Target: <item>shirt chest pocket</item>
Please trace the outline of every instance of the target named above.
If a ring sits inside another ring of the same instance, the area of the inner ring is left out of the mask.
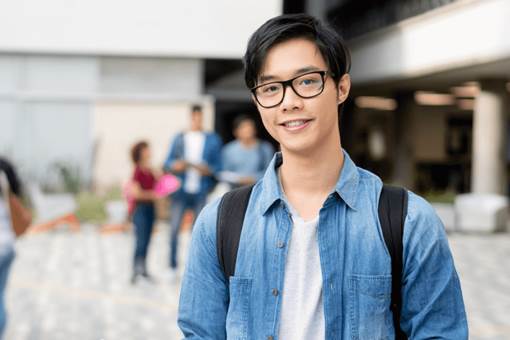
[[[392,278],[391,275],[349,275],[349,300],[350,326],[352,335],[352,339],[390,339],[394,337],[392,315],[390,311]]]
[[[231,340],[247,340],[248,338],[249,315],[250,309],[250,300],[252,285],[252,279],[236,277],[230,277],[229,284],[229,304],[226,322],[227,339]]]

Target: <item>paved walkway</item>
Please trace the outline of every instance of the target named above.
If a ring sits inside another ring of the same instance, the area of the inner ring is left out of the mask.
[[[455,234],[450,236],[450,243],[453,252],[457,270],[460,277],[467,311],[470,330],[470,340],[505,340],[510,339],[510,234],[498,234],[485,236],[479,235],[467,235]]]
[[[28,236],[18,243],[17,256],[10,279],[7,301],[9,312],[9,322],[5,339],[12,340],[40,340],[77,339],[81,340],[148,339],[176,339],[183,338],[176,324],[176,315],[179,291],[178,284],[170,285],[164,279],[164,273],[157,273],[156,269],[166,269],[167,249],[165,225],[155,235],[151,249],[149,266],[158,280],[158,284],[143,282],[133,286],[129,283],[133,239],[131,234],[100,235],[93,226],[85,227],[78,233],[64,231]]]
[[[133,286],[129,285],[130,263],[133,240],[131,234],[100,235],[93,226],[84,227],[80,233],[60,231],[26,237],[18,242],[18,254],[9,282],[7,301],[10,317],[5,340],[57,340],[61,339],[98,340],[177,339],[181,337],[176,324],[176,312],[178,301],[178,284],[172,285],[167,283],[157,269],[165,268],[167,256],[167,238],[165,225],[161,225],[155,236],[150,256],[150,268],[159,280],[157,284],[144,283]],[[449,236],[463,288],[470,326],[471,340],[499,340],[510,339],[510,235],[503,234],[487,236],[454,234]],[[189,238],[186,234],[184,238],[185,244]]]

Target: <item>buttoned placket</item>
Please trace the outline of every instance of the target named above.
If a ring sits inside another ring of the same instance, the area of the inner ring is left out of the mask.
[[[272,328],[272,333],[268,334],[268,338],[277,338],[279,322],[281,311],[282,292],[284,281],[286,258],[288,250],[287,246],[290,241],[292,218],[288,208],[282,199],[273,213],[276,213],[278,217],[276,221],[278,225],[276,235],[276,243],[273,249],[276,251],[276,259],[275,263],[278,268],[274,268],[278,274],[276,282],[272,282],[270,286],[270,293],[274,300],[274,306],[273,311],[275,311]]]
[[[345,240],[342,229],[345,225],[345,221],[341,221],[338,214],[344,209],[348,209],[345,203],[336,192],[329,196],[320,212],[319,224],[320,230],[318,235],[319,249],[321,258],[324,256],[331,265],[322,269],[323,279],[323,300],[325,311],[326,335],[326,339],[340,339],[339,324],[332,324],[331,321],[341,319],[341,311],[342,297],[338,290],[340,287],[335,285],[332,281],[341,278],[335,277],[340,273],[334,274],[335,269],[332,263],[343,263],[343,248],[336,242],[344,242]],[[336,248],[340,253],[336,254]],[[340,231],[335,229],[340,227]],[[326,313],[327,309],[330,313]],[[334,235],[335,232],[339,234]]]

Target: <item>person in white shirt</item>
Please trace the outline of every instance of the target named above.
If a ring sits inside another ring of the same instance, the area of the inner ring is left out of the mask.
[[[191,112],[191,124],[188,130],[180,133],[173,139],[167,159],[164,164],[164,171],[173,173],[181,179],[181,189],[171,195],[170,218],[170,252],[169,256],[170,278],[173,282],[175,278],[178,265],[178,245],[179,231],[185,211],[191,209],[195,218],[199,213],[205,204],[207,195],[214,187],[216,183],[216,175],[221,169],[221,153],[222,143],[220,138],[216,133],[203,131],[203,114],[201,106],[193,105]]]

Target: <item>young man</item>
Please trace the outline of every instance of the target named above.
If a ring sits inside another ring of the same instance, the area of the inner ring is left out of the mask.
[[[191,209],[195,217],[199,214],[205,203],[207,194],[212,190],[215,180],[213,176],[221,169],[221,150],[222,142],[218,135],[214,133],[203,132],[203,114],[201,106],[193,105],[190,116],[191,120],[190,130],[178,134],[173,141],[167,159],[164,164],[164,169],[175,174],[181,179],[182,183],[181,189],[171,195],[170,218],[170,252],[169,256],[170,280],[174,281],[176,277],[179,231],[185,211]]]
[[[241,115],[234,120],[233,128],[233,132],[236,139],[223,147],[222,154],[222,163],[223,169],[220,178],[230,184],[233,188],[245,185],[253,184],[262,177],[274,154],[274,148],[269,142],[258,140],[257,135],[256,124],[253,118],[247,115]]]
[[[203,339],[394,339],[396,334],[391,312],[392,270],[391,260],[382,234],[378,214],[378,201],[383,184],[377,176],[356,166],[341,147],[338,125],[338,108],[347,98],[350,88],[348,52],[342,40],[334,31],[308,15],[284,15],[270,20],[260,27],[250,39],[245,57],[245,78],[260,112],[265,128],[281,145],[281,153],[277,153],[264,176],[253,188],[240,237],[234,276],[226,279],[219,263],[216,247],[216,225],[219,202],[213,203],[204,209],[196,223],[182,287],[178,322],[186,338]],[[409,191],[403,239],[402,303],[400,327],[410,339],[467,339],[467,325],[460,285],[442,224],[428,203]]]

